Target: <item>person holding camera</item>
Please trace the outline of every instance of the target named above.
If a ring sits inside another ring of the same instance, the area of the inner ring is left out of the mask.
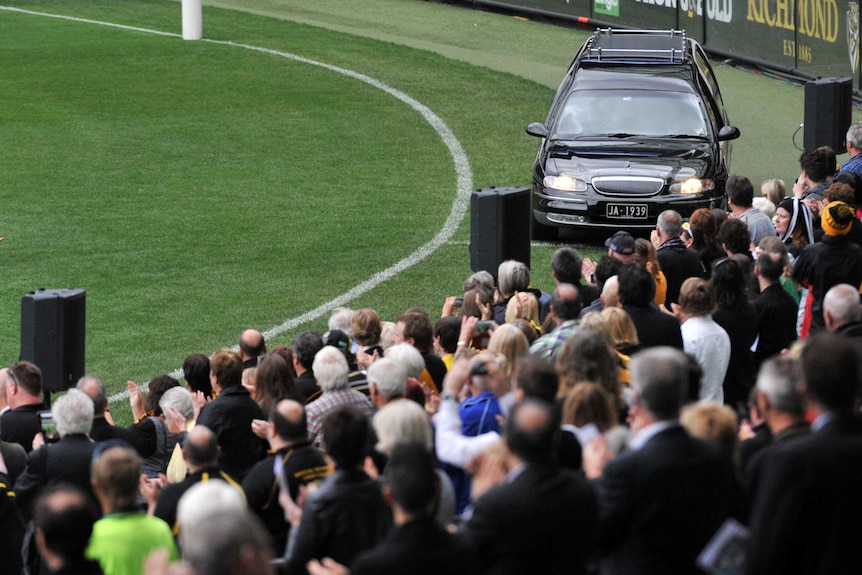
[[[70,483],[84,490],[89,496],[94,505],[98,508],[98,502],[92,489],[90,479],[90,467],[95,444],[88,436],[92,426],[94,407],[90,397],[77,389],[70,389],[67,393],[56,401],[53,408],[53,416],[56,431],[60,438],[58,442],[44,444],[31,453],[27,466],[15,483],[16,501],[25,519],[31,518],[31,505],[46,485],[61,482]]]

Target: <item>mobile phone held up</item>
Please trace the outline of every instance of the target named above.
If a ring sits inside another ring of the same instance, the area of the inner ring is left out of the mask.
[[[44,411],[39,411],[40,423],[42,431],[46,441],[55,435],[56,431],[56,425],[53,416],[53,412],[50,410],[42,410]]]

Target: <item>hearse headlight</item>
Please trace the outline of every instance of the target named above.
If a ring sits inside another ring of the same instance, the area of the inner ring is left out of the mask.
[[[560,191],[571,192],[585,192],[587,189],[587,185],[585,181],[568,175],[560,175],[558,176],[545,176],[543,182],[545,187]]]
[[[676,182],[670,186],[670,193],[689,194],[699,194],[713,189],[714,185],[713,181],[708,179],[693,178],[689,178],[685,180]]]

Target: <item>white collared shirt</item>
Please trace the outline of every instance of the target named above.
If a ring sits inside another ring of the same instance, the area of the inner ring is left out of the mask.
[[[656,435],[666,430],[680,425],[678,421],[674,420],[665,420],[652,423],[639,430],[632,438],[629,445],[630,450],[636,450],[642,447],[651,439]]]

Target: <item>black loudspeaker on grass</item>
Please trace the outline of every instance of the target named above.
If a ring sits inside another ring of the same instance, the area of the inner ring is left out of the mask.
[[[804,121],[804,131],[803,146],[805,150],[812,150],[821,146],[831,146],[837,155],[846,152],[846,132],[852,121],[852,78],[820,78],[805,84]]]
[[[478,190],[471,195],[471,225],[470,250],[471,268],[474,272],[484,270],[496,277],[499,264],[507,260],[517,260],[531,267],[530,226],[530,190],[526,187],[493,188]]]
[[[21,346],[20,359],[32,362],[42,370],[43,390],[54,392],[63,391],[75,385],[77,381],[85,372],[85,335],[86,293],[84,289],[69,288],[67,289],[40,289],[23,296],[21,303]]]

